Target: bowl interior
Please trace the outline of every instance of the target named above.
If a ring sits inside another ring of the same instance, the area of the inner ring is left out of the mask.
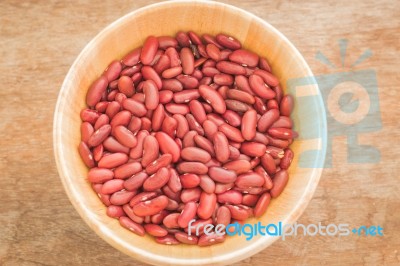
[[[311,77],[312,73],[302,57],[286,38],[264,21],[245,11],[221,3],[184,1],[182,2],[167,2],[150,6],[131,13],[113,23],[92,40],[81,53],[71,68],[61,89],[55,114],[54,129],[54,143],[57,166],[64,186],[71,201],[86,223],[104,239],[118,249],[138,259],[155,264],[187,265],[192,264],[225,264],[249,257],[272,243],[278,237],[266,236],[256,236],[249,242],[242,236],[228,237],[224,244],[202,248],[184,245],[174,246],[157,245],[151,237],[139,237],[122,228],[117,221],[106,216],[105,208],[86,180],[87,169],[82,162],[77,150],[80,139],[80,125],[79,112],[85,105],[86,90],[112,60],[119,59],[129,51],[141,45],[147,36],[174,35],[180,30],[187,31],[192,30],[200,34],[206,33],[215,34],[222,32],[233,36],[241,41],[243,46],[267,58],[273,69],[274,74],[279,78],[285,90],[288,82],[294,78]],[[326,130],[325,119],[325,111],[319,95],[308,103],[307,111],[295,110],[293,116],[300,137],[292,146],[296,156],[290,170],[290,180],[285,190],[278,199],[273,200],[267,212],[260,220],[263,224],[283,222],[292,223],[300,216],[311,198],[320,176],[322,170],[313,166],[319,166],[324,159],[325,150],[324,146]],[[306,158],[310,164],[305,167],[300,167],[297,155],[311,147],[320,149]],[[301,140],[305,127],[301,125],[311,125],[316,133],[313,139]],[[249,219],[248,223],[257,223],[257,219]]]

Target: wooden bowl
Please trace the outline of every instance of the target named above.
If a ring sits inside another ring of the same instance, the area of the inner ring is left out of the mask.
[[[190,246],[186,245],[168,246],[157,244],[150,236],[140,237],[130,232],[120,226],[118,220],[109,218],[105,213],[106,209],[92,189],[86,178],[87,170],[78,153],[77,148],[80,141],[80,110],[85,107],[85,96],[88,88],[112,60],[120,58],[132,49],[141,45],[147,36],[174,35],[180,30],[187,31],[192,30],[200,34],[207,33],[215,35],[221,32],[231,35],[240,40],[245,47],[269,59],[274,73],[279,78],[285,90],[288,81],[294,78],[312,77],[312,73],[302,56],[286,38],[268,23],[250,13],[229,5],[209,1],[205,2],[179,1],[177,2],[165,2],[148,6],[135,11],[114,22],[98,34],[84,49],[73,64],[64,81],[59,95],[54,118],[54,146],[56,162],[61,179],[70,200],[85,222],[101,237],[115,248],[137,259],[151,264],[164,265],[221,265],[235,262],[251,256],[273,243],[279,237],[265,236],[256,236],[249,242],[242,236],[227,237],[225,243],[207,247]],[[298,107],[292,115],[301,137],[292,144],[296,156],[290,170],[290,179],[286,188],[279,198],[272,201],[267,212],[260,220],[263,224],[274,223],[294,223],[302,213],[311,199],[320,177],[322,168],[318,168],[324,160],[326,135],[325,109],[320,96],[316,95],[313,100],[307,102],[307,111],[300,112]],[[319,150],[306,156],[308,163],[305,168],[298,164],[299,153],[313,148]],[[314,134],[313,139],[300,139],[307,130],[313,130]],[[247,223],[256,223],[259,221],[253,218]],[[303,95],[308,89],[304,88],[299,95]],[[318,87],[314,92],[318,93]]]

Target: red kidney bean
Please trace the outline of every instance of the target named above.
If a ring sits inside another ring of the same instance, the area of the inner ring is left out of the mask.
[[[253,170],[257,173],[263,177],[265,182],[264,183],[263,187],[268,190],[269,190],[273,187],[273,183],[271,178],[263,167],[259,166],[258,166]]]
[[[258,63],[259,59],[258,55],[249,51],[243,49],[239,49],[234,51],[229,55],[229,60],[233,62],[251,67],[256,67]]]
[[[242,204],[246,206],[253,207],[256,205],[259,198],[259,195],[248,194],[244,194],[246,195],[243,195],[242,200]]]
[[[271,73],[264,70],[258,69],[257,68],[254,72],[254,74],[259,76],[263,79],[265,83],[272,87],[275,87],[279,85],[279,80],[272,74]]]
[[[166,104],[165,107],[168,112],[172,114],[180,114],[185,115],[189,113],[190,111],[189,107],[185,104],[184,104],[168,103],[170,104]]]
[[[218,34],[216,37],[216,41],[222,46],[232,50],[236,50],[241,48],[241,45],[239,41],[230,36],[228,36],[224,34]]]
[[[229,158],[230,153],[229,149],[229,145],[228,141],[226,137],[223,133],[219,132],[217,132],[216,134],[215,132],[213,139],[215,155],[216,155],[216,159],[221,162],[226,162]]]
[[[254,110],[249,110],[243,115],[241,127],[241,131],[242,135],[245,140],[251,140],[255,137],[256,133],[257,119],[257,112]]]
[[[170,176],[170,173],[168,169],[164,167],[160,169],[155,173],[144,181],[143,186],[144,190],[149,191],[154,191],[162,187],[166,184],[167,184]]]
[[[186,228],[191,220],[195,218],[197,210],[197,203],[193,202],[187,202],[189,203],[185,204],[184,208],[178,218],[178,225],[182,228]]]
[[[129,148],[132,148],[136,146],[137,144],[137,140],[133,133],[128,129],[125,127],[121,125],[114,127],[113,131],[113,135],[114,135],[118,142],[125,146]]]
[[[254,104],[255,102],[255,98],[249,93],[245,91],[233,89],[229,89],[227,93],[227,97],[230,99],[241,101],[248,104]]]
[[[105,114],[101,114],[96,121],[96,122],[94,126],[94,130],[98,130],[101,127],[107,124],[109,124],[109,117]]]
[[[244,140],[244,139],[240,130],[232,126],[227,124],[223,124],[218,127],[218,130],[224,134],[228,139],[237,142],[243,142]]]
[[[180,227],[178,223],[178,219],[180,215],[180,213],[172,213],[168,215],[163,219],[163,224],[166,228],[170,229],[173,228],[178,228]]]
[[[225,192],[233,188],[234,187],[234,183],[225,183],[227,184],[221,183],[216,183],[215,192],[215,194],[220,194]]]
[[[116,61],[111,62],[107,68],[104,72],[104,76],[107,78],[108,82],[110,82],[116,80],[119,76],[122,70],[122,65],[120,61],[114,60]]]
[[[225,169],[221,167],[216,167],[214,166],[209,168],[208,173],[209,177],[210,177],[215,181],[221,183],[231,183],[236,181],[237,176],[235,172],[231,170]]]
[[[190,147],[192,147],[196,146],[194,139],[195,136],[199,134],[197,132],[192,130],[193,131],[189,131],[184,137],[183,140],[182,144],[183,142],[183,148]],[[201,146],[200,148],[202,148]]]
[[[284,152],[284,156],[282,158],[280,162],[280,168],[283,169],[288,169],[290,165],[292,162],[294,156],[293,152],[290,148],[286,148]]]
[[[160,91],[159,94],[160,100],[159,100],[161,104],[165,104],[171,102],[172,99],[174,95],[175,94],[171,91],[167,91],[163,90],[165,91]]]
[[[111,136],[104,140],[103,144],[103,148],[108,151],[111,152],[116,152],[127,153],[129,152],[129,148],[125,146],[124,146],[120,143],[114,138]]]
[[[145,224],[144,227],[145,231],[151,235],[157,237],[162,237],[167,235],[168,233],[169,232],[160,226],[155,224]]]
[[[193,89],[191,90],[186,90],[179,92],[174,93],[173,99],[175,103],[179,103],[179,104],[183,103],[187,103],[200,97],[199,91],[197,89]]]
[[[122,207],[113,205],[111,205],[107,207],[107,209],[106,213],[109,217],[114,218],[118,218],[124,215],[124,211],[123,211]]]
[[[279,127],[287,128],[291,129],[293,127],[293,123],[290,117],[282,116],[280,116],[278,120],[274,122],[271,126],[272,128],[276,127],[280,128]]]
[[[242,200],[242,193],[238,191],[234,190],[229,190],[227,191],[217,195],[218,201],[219,203],[226,204],[233,204],[238,205],[236,204],[241,204]]]
[[[242,102],[235,100],[226,99],[225,102],[227,109],[229,109],[233,111],[242,113],[247,111],[249,108],[249,106]]]
[[[212,193],[211,194],[205,193],[207,192],[202,192],[200,198],[199,205],[197,209],[197,215],[202,219],[207,219],[211,217],[215,208],[217,199],[216,195]]]
[[[195,145],[192,146],[194,146],[196,145],[200,148],[204,150],[210,154],[211,156],[215,156],[215,152],[213,144],[207,139],[202,136],[198,135],[197,134],[193,136],[193,140]],[[188,147],[187,145],[184,147]],[[188,133],[187,136],[189,135]]]
[[[130,178],[125,180],[124,183],[124,188],[130,191],[133,191],[138,189],[142,186],[144,182],[148,177],[148,176],[145,172],[141,172],[131,176]],[[138,163],[139,165],[140,167],[140,163]]]
[[[283,158],[284,154],[284,150],[278,147],[272,146],[267,146],[266,149],[266,153],[270,154],[274,159],[278,159],[279,157],[279,159]]]
[[[256,157],[262,156],[266,151],[266,146],[263,144],[255,142],[243,142],[241,146],[240,151],[245,154],[249,156]]]
[[[256,205],[254,208],[254,215],[255,217],[259,217],[263,215],[266,211],[270,202],[271,198],[271,195],[267,192],[263,194],[262,194],[258,200]]]
[[[121,179],[125,179],[141,171],[142,169],[142,167],[140,163],[138,162],[129,162],[125,164],[118,167],[114,169],[114,174],[115,178]]]
[[[114,153],[107,156],[103,156],[101,160],[98,162],[98,166],[101,168],[107,168],[109,169],[114,168],[123,164],[127,162],[129,158],[128,157],[125,153]]]
[[[224,100],[220,94],[210,87],[206,85],[200,85],[199,90],[199,92],[202,98],[212,106],[215,112],[223,114],[226,110],[226,106]]]
[[[141,47],[135,49],[122,58],[122,63],[126,66],[133,66],[137,64],[139,62],[140,58],[141,51]]]
[[[198,87],[199,81],[195,78],[189,75],[181,75],[183,74],[179,75],[176,78],[181,84],[184,89],[194,89]]]
[[[228,124],[234,127],[237,127],[241,125],[242,121],[242,119],[240,115],[235,112],[231,110],[226,110],[226,111],[222,116],[226,121]]]
[[[223,73],[235,75],[245,75],[246,73],[246,71],[244,67],[238,64],[230,62],[231,61],[221,61],[216,64],[216,68]]]
[[[110,203],[114,205],[122,205],[126,204],[136,195],[136,191],[130,191],[122,190],[112,194],[110,198]]]
[[[132,209],[129,204],[126,204],[122,206],[123,210],[128,217],[133,221],[136,223],[141,224],[144,222],[144,218],[139,216],[135,215]]]
[[[205,110],[203,106],[199,101],[195,100],[191,100],[189,104],[190,111],[198,123],[203,124],[206,119],[207,121],[207,118]]]
[[[196,120],[192,114],[186,114],[186,116],[185,117],[188,123],[189,127],[189,129],[196,132],[200,135],[204,135],[204,130],[201,126]]]
[[[176,168],[178,172],[183,173],[204,174],[206,174],[208,171],[208,167],[202,163],[198,162],[182,162],[178,164]]]
[[[189,131],[189,126],[187,122],[187,121],[183,115],[179,114],[174,114],[173,117],[177,122],[176,135],[178,138],[182,139]]]
[[[186,203],[190,201],[198,201],[200,197],[201,193],[202,192],[200,188],[196,187],[197,188],[183,189],[180,196],[182,202]]]
[[[236,179],[235,184],[239,187],[243,188],[250,187],[259,187],[263,185],[265,181],[263,177],[256,173],[246,173],[238,176],[237,181]]]
[[[158,61],[153,66],[153,68],[158,75],[159,75],[164,71],[170,68],[171,66],[170,58],[167,55],[163,54],[165,55],[161,55]]]
[[[276,93],[270,88],[265,83],[263,79],[259,76],[255,74],[251,74],[249,78],[249,84],[253,92],[260,97],[264,99],[271,99],[275,97],[276,95]]]
[[[215,74],[213,78],[214,83],[215,83],[222,86],[224,85],[229,86],[233,84],[234,80],[232,76],[227,74]]]
[[[128,110],[129,111],[134,115],[138,117],[142,117],[146,115],[147,111],[145,106],[144,104],[132,99],[129,98],[124,100],[122,105],[124,109]]]
[[[221,57],[221,53],[220,50],[215,44],[211,43],[212,44],[207,44],[206,49],[207,55],[212,59],[215,61],[219,61]]]
[[[173,235],[169,235],[169,234],[163,237],[157,237],[155,238],[156,242],[160,244],[171,245],[176,245],[180,243]]]
[[[202,125],[205,133],[205,136],[210,139],[212,139],[213,135],[218,131],[218,128],[216,124],[210,120],[205,120]]]
[[[193,235],[189,236],[189,235],[183,232],[178,232],[174,234],[175,238],[182,243],[192,245],[196,245],[198,242],[198,237],[197,237]]]
[[[163,132],[157,132],[155,136],[159,144],[161,152],[166,153],[168,153],[172,155],[172,162],[176,162],[179,160],[180,156],[180,150],[179,146],[175,143],[173,139],[165,133]]]
[[[261,163],[264,168],[267,172],[267,173],[271,175],[275,174],[276,170],[276,166],[274,160],[274,159],[269,153],[265,153],[261,158]]]
[[[163,154],[154,161],[148,165],[147,166],[145,170],[147,174],[152,174],[158,171],[160,168],[167,167],[169,166],[172,160],[172,155],[168,154]]]
[[[143,86],[143,90],[145,97],[145,106],[147,110],[152,110],[156,109],[159,103],[159,94],[158,89],[156,83],[152,80],[149,80],[145,81]]]
[[[107,107],[106,111],[106,115],[111,119],[120,111],[121,107],[121,106],[117,101],[113,101],[112,103],[111,101]]]
[[[93,147],[100,145],[110,134],[111,132],[111,126],[107,124],[103,126],[102,126],[91,135],[88,140],[88,146]]]
[[[96,121],[100,115],[100,111],[96,110],[91,110],[93,109],[84,108],[86,109],[82,109],[80,113],[80,117],[83,122],[88,122],[92,125],[94,125]],[[106,108],[108,104],[108,101],[107,104],[105,107]],[[98,105],[97,103],[96,106]]]
[[[87,167],[91,168],[95,166],[95,164],[94,160],[93,155],[89,148],[86,144],[85,142],[81,141],[78,148],[80,155],[83,161]]]
[[[200,178],[198,175],[194,174],[185,174],[180,176],[180,182],[183,188],[193,188],[199,186],[200,182]]]
[[[177,130],[178,123],[173,117],[167,116],[164,120],[162,124],[161,131],[165,132],[166,133],[172,138],[174,138],[176,133],[176,128]]]
[[[96,162],[97,162],[102,158],[104,151],[104,146],[101,144],[97,146],[93,149],[93,157]]]
[[[181,49],[180,55],[180,59],[182,64],[183,72],[184,74],[189,75],[193,73],[194,69],[194,57],[192,52],[190,48],[185,47]]]
[[[141,163],[143,167],[145,167],[149,164],[151,163],[158,158],[159,154],[159,145],[157,140],[154,136],[150,135],[149,135],[144,138],[143,145],[143,153]]]
[[[128,126],[129,122],[130,123],[132,116],[130,112],[125,110],[123,110],[116,114],[115,114],[110,123],[111,126],[114,127],[118,126],[119,125]]]
[[[152,80],[156,86],[158,90],[162,88],[162,81],[159,75],[158,74],[152,67],[148,66],[143,66],[141,70],[142,75],[145,80]],[[143,83],[143,87],[145,84],[146,83]]]
[[[129,76],[121,76],[118,81],[118,88],[120,92],[124,94],[128,97],[131,97],[135,93],[134,88],[134,84],[132,80]]]
[[[189,47],[190,45],[190,40],[188,34],[184,32],[181,31],[176,34],[176,39],[178,43],[181,47]]]
[[[283,170],[278,171],[275,175],[273,180],[273,184],[274,184],[271,190],[270,191],[271,197],[274,198],[278,197],[282,192],[286,185],[288,181],[289,176],[287,171],[283,169]]]
[[[291,113],[293,109],[294,104],[294,100],[292,96],[290,95],[285,95],[282,99],[280,105],[280,111],[282,115],[286,116],[290,116]]]
[[[243,205],[226,205],[226,206],[229,210],[231,214],[232,219],[240,220],[241,221],[245,220],[249,217],[249,213],[247,210],[248,207],[247,207]]]
[[[201,175],[200,178],[200,184],[199,184],[201,188],[202,188],[204,192],[209,193],[214,193],[215,189],[215,182],[207,175]]]
[[[144,44],[140,54],[140,61],[145,65],[150,65],[153,60],[157,52],[159,45],[159,43],[156,37],[152,36],[149,36],[146,40]]]
[[[246,160],[238,159],[239,160],[235,160],[225,163],[223,166],[225,169],[234,171],[237,175],[240,174],[248,172],[251,168],[250,162]]]
[[[162,77],[168,79],[174,78],[175,77],[181,74],[182,72],[182,67],[178,66],[177,67],[173,67],[165,70],[162,72]]]
[[[162,195],[152,199],[144,201],[138,203],[133,206],[133,212],[137,215],[142,217],[156,214],[163,210],[168,204],[168,199],[166,196]]]
[[[159,49],[160,48],[164,50],[168,48],[169,47],[175,47],[175,49],[178,45],[178,41],[174,38],[170,36],[159,36],[161,37],[157,37],[159,45]]]
[[[121,190],[124,188],[124,180],[118,179],[112,179],[114,180],[110,180],[104,183],[101,189],[101,193],[104,194],[111,194]]]
[[[173,192],[177,193],[177,192],[182,190],[182,188],[181,179],[180,179],[178,174],[175,169],[170,168],[169,170],[170,174],[168,182],[168,186]]]
[[[126,228],[127,229],[140,236],[143,236],[145,232],[144,228],[140,224],[136,223],[129,218],[125,216],[121,216],[123,217],[120,217],[119,221],[122,227]]]
[[[187,161],[195,161],[203,163],[207,163],[211,158],[210,154],[204,150],[196,147],[186,147],[188,148],[184,148],[181,152],[181,158]]]
[[[268,131],[268,133],[271,137],[281,139],[292,139],[294,136],[294,134],[292,130],[287,128],[270,128]]]

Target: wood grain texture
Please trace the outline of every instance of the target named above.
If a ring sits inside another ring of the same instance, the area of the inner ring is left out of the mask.
[[[56,170],[52,150],[52,118],[58,92],[65,75],[73,61],[86,44],[104,27],[124,14],[156,1],[82,1],[75,3],[60,1],[0,1],[0,70],[2,82],[0,116],[0,174],[2,203],[0,207],[0,265],[144,265],[114,249],[101,239],[83,222],[66,197]],[[399,3],[395,1],[366,2],[334,1],[252,1],[223,1],[250,11],[269,22],[289,38],[305,57],[315,74],[326,74],[341,71],[328,68],[315,59],[316,52],[321,51],[333,62],[340,66],[340,60],[337,39],[349,38],[348,59],[352,63],[367,47],[373,51],[373,56],[355,69],[372,69],[376,71],[379,88],[380,114],[383,126],[381,131],[360,134],[360,142],[377,147],[381,153],[381,162],[374,164],[351,164],[347,162],[346,136],[335,138],[333,144],[333,168],[325,169],[315,195],[299,222],[304,223],[349,223],[353,225],[380,225],[384,227],[385,237],[299,237],[277,242],[262,252],[234,265],[319,265],[324,262],[329,265],[395,265],[400,263],[400,234],[399,157],[400,127],[398,122],[400,93],[400,77],[399,70],[400,43],[398,37],[400,30]]]

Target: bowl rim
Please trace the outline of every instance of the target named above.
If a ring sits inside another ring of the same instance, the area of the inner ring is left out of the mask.
[[[74,61],[67,74],[63,82],[59,92],[53,118],[53,143],[54,153],[57,169],[64,188],[70,201],[85,223],[99,236],[113,247],[134,258],[149,263],[167,263],[175,265],[192,265],[215,264],[223,264],[238,261],[251,256],[259,252],[276,241],[279,237],[260,238],[239,250],[235,252],[203,258],[189,259],[191,258],[173,258],[154,254],[140,247],[129,245],[121,239],[114,236],[104,223],[95,219],[91,219],[89,207],[79,203],[76,196],[77,192],[71,184],[66,181],[66,171],[65,166],[59,158],[63,158],[63,150],[61,144],[61,135],[58,129],[62,125],[63,117],[60,111],[63,105],[60,96],[67,92],[68,83],[73,74],[73,70],[94,43],[113,28],[114,26],[127,19],[148,10],[174,4],[184,3],[189,4],[193,3],[197,4],[218,6],[233,10],[251,18],[279,36],[280,39],[285,42],[294,53],[304,67],[306,73],[316,87],[319,93],[320,89],[309,66],[297,48],[279,31],[273,26],[264,20],[252,13],[232,5],[218,2],[203,0],[192,1],[188,0],[178,0],[174,1],[165,1],[145,6],[128,13],[114,21],[101,30],[83,49]],[[314,167],[310,175],[310,179],[300,199],[309,198],[305,201],[299,201],[286,216],[282,223],[292,223],[298,220],[303,213],[312,198],[321,176],[322,172],[322,168]],[[317,98],[316,97],[318,107],[323,111],[317,114],[319,116],[320,150],[318,150],[319,161],[323,164],[326,154],[327,126],[326,109],[320,92]]]

